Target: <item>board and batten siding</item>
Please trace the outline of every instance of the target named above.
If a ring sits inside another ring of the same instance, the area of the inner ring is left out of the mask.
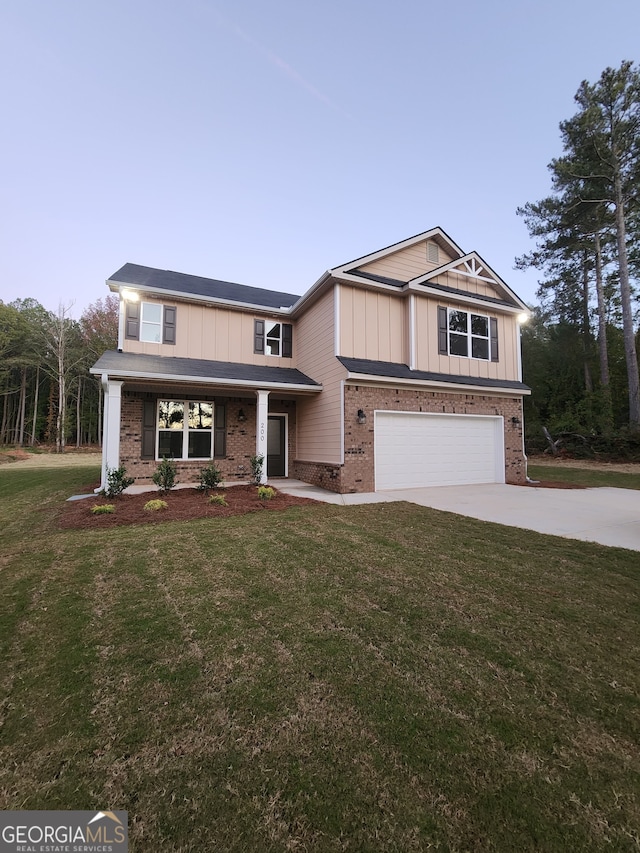
[[[439,260],[437,264],[427,261],[427,241],[424,241],[362,266],[361,271],[387,277],[405,282],[422,275],[453,260],[454,256],[447,253],[439,246]]]
[[[254,313],[223,308],[162,300],[162,304],[176,307],[177,315],[176,344],[171,346],[130,340],[124,340],[124,351],[146,354],[272,366],[297,367],[296,360],[297,343],[295,325],[293,335],[293,359],[254,353],[254,319],[265,319],[268,328],[269,323],[293,322],[287,317],[269,315],[258,310]]]
[[[405,362],[407,355],[406,319],[407,301],[402,297],[376,291],[340,285],[340,335],[339,352],[341,356],[399,363]]]
[[[518,334],[516,318],[512,315],[507,315],[491,311],[490,306],[477,308],[469,306],[463,306],[447,300],[437,300],[433,298],[417,297],[416,302],[416,354],[417,360],[416,369],[426,371],[454,375],[515,381],[519,380],[517,351],[518,343]],[[468,310],[497,318],[498,334],[499,360],[495,362],[456,356],[440,355],[438,351],[438,306]]]
[[[297,367],[308,376],[323,385],[323,392],[311,398],[298,398],[297,403],[297,457],[300,461],[340,464],[342,455],[342,381],[348,373],[335,356],[334,317],[334,292],[331,288],[311,306],[297,322],[295,329],[298,341]]]

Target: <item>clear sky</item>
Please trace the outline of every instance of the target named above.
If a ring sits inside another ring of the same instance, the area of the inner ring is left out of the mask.
[[[32,296],[51,309],[73,302],[72,316],[108,292],[103,281],[127,261],[301,294],[327,269],[438,225],[466,251],[476,250],[526,300],[533,303],[538,274],[513,271],[514,257],[532,248],[516,207],[549,194],[548,161],[561,153],[558,123],[575,113],[573,95],[583,78],[595,82],[604,68],[631,59],[640,45],[639,0],[459,0],[453,3],[412,0],[234,0],[4,0],[0,3],[1,135],[0,300]]]

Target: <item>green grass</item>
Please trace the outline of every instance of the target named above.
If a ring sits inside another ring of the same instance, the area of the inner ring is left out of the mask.
[[[574,483],[589,487],[610,487],[640,490],[640,474],[627,473],[591,468],[586,463],[584,468],[528,464],[528,474],[531,479]]]
[[[0,809],[127,809],[132,851],[383,851],[638,850],[640,821],[640,622],[638,554],[489,524],[403,503],[354,507],[314,506],[281,512],[96,531],[60,531],[56,525],[63,499],[97,474],[86,470],[0,471],[1,595],[0,600]]]

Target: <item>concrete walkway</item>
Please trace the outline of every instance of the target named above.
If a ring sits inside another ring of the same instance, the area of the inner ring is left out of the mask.
[[[299,481],[274,481],[273,485],[282,491],[330,503],[347,505],[396,501],[406,501],[483,520],[554,535],[640,551],[640,491],[612,488],[576,489],[552,489],[494,484],[467,486],[455,486],[386,491],[374,493],[338,495]]]

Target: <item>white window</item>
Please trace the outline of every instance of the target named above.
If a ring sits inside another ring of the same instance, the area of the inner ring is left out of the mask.
[[[448,309],[448,338],[449,354],[463,357],[486,360],[490,360],[490,328],[489,317],[455,309]]]
[[[144,342],[158,343],[162,343],[162,323],[163,305],[156,303],[142,302],[141,307],[140,340]]]
[[[158,400],[157,458],[190,459],[212,459],[213,443],[213,404],[210,402]]]
[[[266,354],[270,355],[281,356],[281,341],[282,325],[279,323],[272,324],[267,323],[266,338]]]

